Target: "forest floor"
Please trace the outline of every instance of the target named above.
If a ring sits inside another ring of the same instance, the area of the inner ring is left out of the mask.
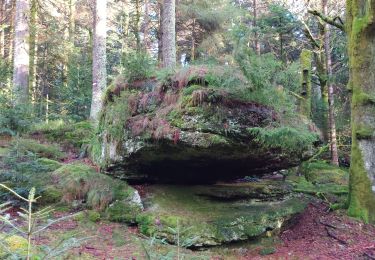
[[[304,259],[375,259],[375,226],[367,225],[352,219],[338,212],[327,212],[328,207],[323,203],[310,203],[304,213],[295,218],[288,228],[275,237],[259,241],[253,241],[216,248],[207,249],[203,251],[194,251],[186,249],[181,249],[180,255],[187,259],[210,259],[214,260],[229,259]],[[85,237],[90,238],[70,253],[69,259],[98,259],[102,260],[113,259],[160,259],[170,253],[174,254],[176,258],[163,258],[167,259],[177,259],[177,251],[177,247],[158,243],[141,235],[136,227],[129,227],[122,224],[100,221],[95,223],[88,221],[77,220],[73,218],[66,221],[55,224],[44,234],[36,239],[36,244],[42,244],[66,237]],[[67,212],[57,212],[56,217],[65,216]]]
[[[273,237],[230,245],[226,245],[219,248],[211,248],[200,251],[194,251],[186,249],[181,249],[174,246],[161,243],[153,239],[145,237],[139,233],[137,227],[133,227],[101,220],[94,222],[87,219],[78,219],[73,217],[53,225],[35,239],[34,243],[38,245],[56,245],[60,240],[74,237],[88,239],[70,252],[66,259],[97,259],[102,260],[113,259],[178,259],[177,255],[182,256],[186,259],[210,259],[214,260],[229,259],[349,259],[375,259],[375,227],[350,218],[340,211],[329,211],[327,205],[322,202],[309,203],[305,211],[291,221],[289,227]],[[60,217],[75,213],[58,207],[54,217]],[[143,197],[147,194],[147,187],[140,185],[135,187]],[[63,163],[71,163],[77,157],[74,152],[70,152],[69,157]],[[4,145],[0,152],[0,164],[2,155],[7,151]],[[95,168],[95,166],[88,159],[81,161]]]

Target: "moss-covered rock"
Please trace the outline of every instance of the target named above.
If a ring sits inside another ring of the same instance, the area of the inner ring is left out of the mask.
[[[129,211],[139,212],[142,208],[142,204],[137,191],[128,185],[123,181],[114,179],[106,175],[99,173],[94,169],[86,164],[78,163],[64,165],[52,173],[54,182],[55,180],[55,185],[61,189],[63,194],[62,201],[69,203],[85,203],[85,205],[100,212],[101,211],[109,210],[109,206],[115,204],[118,211],[116,217],[118,221],[131,221],[135,216],[132,219],[129,215]],[[110,213],[109,218],[113,217]],[[124,212],[124,216],[120,215]]]
[[[297,197],[287,196],[282,199],[267,202],[247,198],[234,201],[211,199],[209,197],[200,195],[207,189],[211,188],[211,186],[178,186],[154,185],[149,188],[150,195],[145,201],[146,210],[137,217],[140,232],[149,236],[154,236],[165,239],[171,243],[176,243],[178,238],[181,244],[188,247],[211,246],[237,241],[252,239],[262,235],[271,230],[277,230],[288,220],[294,215],[302,211],[307,204],[307,200],[303,197]]]
[[[314,162],[307,162],[302,164],[297,171],[290,173],[287,177],[287,182],[293,185],[293,191],[313,195],[318,197],[330,203],[332,208],[336,208],[345,207],[349,190],[349,174],[346,169],[331,165],[323,161],[318,161]]]
[[[281,124],[281,116],[269,105],[258,104],[237,94],[244,90],[242,86],[221,87],[216,84],[220,81],[211,80],[216,75],[204,68],[179,72],[164,83],[153,79],[134,86],[129,84],[121,89],[113,86],[107,93],[99,127],[98,141],[92,148],[92,156],[106,172],[128,180],[179,181],[188,182],[225,180],[247,175],[249,171],[260,174],[297,165],[311,154],[312,145],[316,139],[316,134],[308,131],[308,123],[296,118],[294,126]],[[239,76],[238,84],[243,81]]]
[[[311,162],[303,163],[300,168],[302,173],[310,183],[311,182],[314,184],[325,184],[330,183],[340,185],[347,186],[349,182],[349,174],[347,170],[338,167],[327,163],[323,161],[316,162]]]

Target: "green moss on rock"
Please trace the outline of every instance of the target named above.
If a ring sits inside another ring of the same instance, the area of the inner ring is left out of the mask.
[[[75,163],[62,166],[53,173],[53,177],[58,180],[57,183],[62,190],[64,195],[62,200],[69,203],[76,201],[86,201],[87,206],[98,211],[104,211],[112,202],[121,201],[123,208],[132,208],[135,210],[136,207],[141,208],[140,201],[135,201],[133,197],[136,191],[124,182],[99,173],[94,169],[87,165],[79,163]]]

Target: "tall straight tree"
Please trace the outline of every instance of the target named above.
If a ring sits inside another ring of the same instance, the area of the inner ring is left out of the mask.
[[[330,45],[330,30],[329,26],[325,22],[324,27],[325,27],[324,32],[324,44],[326,68],[327,76],[328,80],[327,85],[328,89],[328,118],[329,132],[330,134],[329,139],[330,143],[331,163],[338,166],[339,165],[338,156],[337,142],[336,131],[336,124],[334,110],[334,98],[332,80],[332,63]],[[328,17],[328,0],[322,0],[323,14]]]
[[[107,34],[106,30],[107,8],[107,0],[95,0],[94,30],[93,45],[93,75],[92,98],[90,117],[92,120],[97,122],[99,113],[102,107],[102,95],[107,83],[106,78],[107,78],[106,67],[106,40]]]
[[[350,71],[350,78],[349,87],[352,91],[352,144],[350,174],[349,201],[349,207],[348,211],[350,215],[361,218],[367,222],[375,223],[375,83],[375,0],[352,0],[347,2],[347,19],[348,47]]]
[[[176,67],[176,31],[175,27],[176,21],[176,16],[175,11],[176,9],[175,4],[175,0],[164,0],[162,18],[162,66],[165,68],[172,68]]]
[[[27,103],[28,99],[28,95],[29,73],[29,23],[30,5],[29,0],[16,0],[16,11],[14,25],[14,48],[13,83],[13,92],[15,100],[15,105]]]

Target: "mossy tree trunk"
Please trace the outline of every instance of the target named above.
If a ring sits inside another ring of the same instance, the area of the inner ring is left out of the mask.
[[[350,182],[349,205],[348,213],[352,216],[361,218],[365,221],[375,223],[375,137],[374,133],[375,127],[375,28],[375,0],[347,0],[347,25],[350,72],[350,78],[349,87],[352,91],[352,148],[350,174]]]
[[[30,8],[30,4],[29,0],[17,0],[16,5],[15,12],[16,10],[15,18],[14,27],[15,25],[14,34],[14,50],[13,73],[13,93],[16,106],[19,105],[28,103],[29,85],[29,59],[30,61],[29,52],[29,24]]]
[[[107,8],[107,0],[96,0],[95,7],[94,29],[93,46],[93,76],[92,99],[90,117],[93,121],[98,122],[98,117],[102,107],[102,96],[107,83],[106,79],[107,75],[106,70],[106,42],[107,34],[106,30]]]
[[[307,50],[304,49],[301,53],[301,57],[300,59],[302,75],[301,82],[301,89],[300,93],[301,97],[299,101],[299,112],[307,118],[311,118],[311,95],[312,87],[311,83],[312,71],[312,55],[311,51]]]
[[[175,26],[176,22],[175,11],[176,9],[175,4],[175,0],[164,0],[163,4],[162,23],[162,45],[163,67],[166,68],[176,68],[176,31]]]

